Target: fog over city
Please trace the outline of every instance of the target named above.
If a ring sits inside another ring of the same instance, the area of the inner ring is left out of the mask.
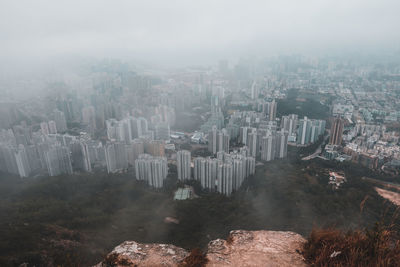
[[[201,0],[147,0],[143,1],[107,0],[0,0],[0,266],[170,266],[193,267],[216,266],[400,266],[400,0]]]
[[[301,53],[314,54],[350,52],[365,53],[382,53],[399,50],[400,42],[400,32],[398,31],[400,2],[395,0],[374,1],[370,0],[329,0],[325,1],[315,0],[300,1],[294,0],[272,1],[239,1],[233,0],[207,1],[107,1],[103,0],[83,1],[55,1],[47,0],[31,1],[1,1],[0,6],[0,54],[3,64],[40,62],[75,56],[113,57],[172,65],[213,63],[216,58],[235,59],[248,56],[268,56],[281,53]]]

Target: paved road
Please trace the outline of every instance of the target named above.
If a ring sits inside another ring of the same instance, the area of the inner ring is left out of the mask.
[[[314,153],[308,156],[302,158],[302,160],[309,160],[314,158],[318,156],[322,151],[322,147],[326,142],[329,136],[329,134],[327,134],[324,139],[324,140],[320,145],[315,151]]]

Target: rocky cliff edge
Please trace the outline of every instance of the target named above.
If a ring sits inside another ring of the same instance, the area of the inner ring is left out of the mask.
[[[200,266],[220,267],[225,266],[278,266],[282,267],[289,266],[307,266],[300,252],[302,245],[306,240],[298,234],[292,232],[272,231],[249,231],[237,230],[231,231],[227,240],[217,239],[210,242],[203,260],[203,264],[193,265],[193,258],[189,252],[179,247],[167,244],[142,244],[132,241],[127,241],[114,248],[112,252],[108,254],[104,260],[94,267],[123,266],[175,266],[179,267]]]

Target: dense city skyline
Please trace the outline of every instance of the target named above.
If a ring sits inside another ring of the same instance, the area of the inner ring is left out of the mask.
[[[198,260],[212,264],[211,249],[224,257],[247,242],[261,242],[259,236],[276,235],[292,237],[272,244],[270,239],[246,250],[252,257],[239,253],[251,265],[259,266],[267,251],[275,254],[277,246],[292,256],[273,256],[271,261],[291,259],[295,254],[301,264],[346,266],[400,266],[400,220],[398,216],[400,201],[400,21],[398,0],[326,0],[240,1],[236,0],[198,1],[171,0],[127,1],[90,0],[86,1],[5,1],[0,4],[0,190],[0,266],[109,266],[140,265],[158,253],[171,256],[175,266],[193,266],[186,263]],[[104,258],[105,252],[122,243],[132,250],[117,249]],[[296,248],[282,244],[297,238]],[[126,251],[119,262],[119,251]],[[147,254],[154,247],[162,248]]]

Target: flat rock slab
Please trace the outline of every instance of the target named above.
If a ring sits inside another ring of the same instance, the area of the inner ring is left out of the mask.
[[[307,266],[302,256],[299,252],[305,240],[301,235],[292,232],[272,231],[249,231],[237,230],[231,232],[229,237],[225,240],[219,239],[209,242],[206,256],[208,260],[207,266],[212,267],[235,266],[277,266],[281,267],[292,266]],[[190,254],[186,250],[169,244],[142,244],[132,241],[127,241],[116,247],[104,260],[95,267],[119,266],[185,266],[184,259]]]
[[[143,244],[132,241],[125,241],[125,242],[114,248],[112,252],[107,255],[104,261],[96,265],[96,267],[117,266],[152,266],[156,267],[161,266],[178,266],[189,253],[182,248],[167,244]]]
[[[304,261],[302,256],[299,252],[305,240],[301,235],[292,232],[270,231],[245,231],[239,230],[237,231],[231,231],[229,238],[225,240],[218,239],[210,242],[208,248],[207,258],[209,259],[207,266],[213,267],[232,266],[307,266]]]

